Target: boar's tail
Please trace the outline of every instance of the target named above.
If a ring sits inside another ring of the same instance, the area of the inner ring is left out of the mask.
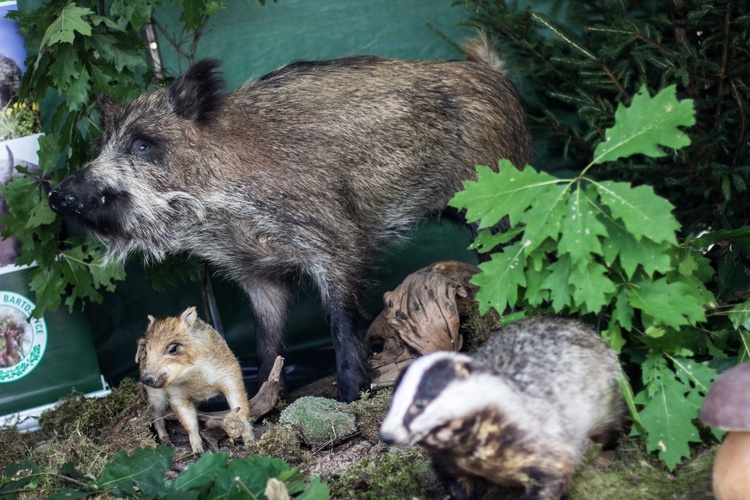
[[[466,55],[468,60],[474,62],[484,64],[490,67],[494,70],[504,74],[506,73],[505,64],[496,51],[487,36],[483,32],[479,32],[476,38],[471,39],[464,43],[462,48]]]

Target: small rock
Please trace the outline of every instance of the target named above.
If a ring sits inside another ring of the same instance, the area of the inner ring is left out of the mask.
[[[304,442],[309,446],[316,447],[334,444],[356,432],[356,418],[347,404],[323,397],[306,396],[296,400],[281,412],[279,423],[292,426],[300,433]]]

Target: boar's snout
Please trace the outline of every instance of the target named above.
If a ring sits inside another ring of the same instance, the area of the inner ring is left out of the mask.
[[[164,384],[164,377],[157,378],[147,373],[141,376],[140,381],[144,384],[149,387],[156,388],[162,388]]]
[[[81,215],[101,205],[101,197],[93,190],[82,181],[82,173],[80,172],[65,180],[50,192],[48,201],[51,209],[56,213],[60,215],[72,216]]]

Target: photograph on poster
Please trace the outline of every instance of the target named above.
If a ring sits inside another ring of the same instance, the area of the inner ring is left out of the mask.
[[[18,22],[5,17],[8,13],[17,9],[17,1],[0,2],[0,184],[5,184],[18,174],[16,167],[21,166],[33,170],[38,169],[38,153],[39,121],[38,106],[34,103],[24,102],[14,98],[19,87],[25,69],[24,62],[27,54],[24,45],[24,40],[18,30]],[[14,263],[19,244],[16,238],[5,238],[0,241],[0,268]],[[9,210],[4,200],[0,197],[0,216],[7,214]]]
[[[6,18],[7,13],[17,8],[15,0],[14,1],[0,2],[0,108],[4,108],[8,103],[20,85],[26,54],[22,38],[18,31],[18,22]]]

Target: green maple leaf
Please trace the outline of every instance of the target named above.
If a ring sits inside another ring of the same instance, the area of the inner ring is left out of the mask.
[[[81,109],[85,104],[89,102],[90,96],[90,78],[88,70],[84,67],[82,67],[76,79],[74,79],[66,91],[66,103],[69,111],[75,112]]]
[[[705,320],[704,302],[692,295],[686,292],[689,286],[681,282],[669,282],[666,277],[654,281],[644,280],[634,284],[633,288],[628,290],[628,301],[633,307],[641,310],[652,319],[654,325],[661,325],[676,328],[696,322]]]
[[[710,388],[718,377],[718,373],[714,368],[710,367],[707,361],[703,362],[697,362],[693,359],[681,357],[673,357],[671,359],[676,369],[677,376],[681,379],[684,384],[691,384],[693,391],[699,393],[703,398],[707,394]]]
[[[591,202],[588,197],[584,196],[581,189],[577,189],[569,196],[566,213],[561,225],[562,235],[559,242],[558,251],[570,255],[572,265],[586,267],[591,261],[591,254],[602,255],[602,249],[600,237],[607,237],[607,230],[598,217],[599,211]]]
[[[645,237],[656,243],[667,242],[677,244],[675,233],[680,226],[672,214],[673,206],[665,199],[655,194],[651,186],[640,186],[633,188],[627,183],[608,181],[602,181],[594,185],[600,197],[601,203],[609,209],[613,218],[622,220],[626,229],[639,241]]]
[[[507,243],[523,232],[523,227],[514,227],[505,232],[498,232],[494,234],[489,229],[481,230],[474,241],[469,248],[477,250],[480,253],[486,253],[492,251],[495,247]]]
[[[632,328],[632,321],[634,314],[634,309],[630,304],[628,298],[628,292],[625,290],[620,290],[617,296],[612,314],[612,324],[616,323],[629,332]]]
[[[90,24],[84,18],[95,13],[87,8],[81,8],[72,3],[67,4],[54,21],[50,24],[45,33],[41,43],[42,47],[59,43],[66,43],[73,44],[76,32],[86,37],[90,36],[92,32]]]
[[[613,322],[609,323],[609,327],[601,332],[602,337],[605,341],[618,355],[621,354],[622,349],[626,343],[626,341],[622,335],[622,329],[617,325]]]
[[[557,313],[561,312],[564,308],[571,306],[573,297],[574,289],[571,279],[571,271],[570,256],[564,255],[546,268],[549,273],[542,283],[541,288],[549,291],[553,310]]]
[[[644,382],[650,390],[650,396],[645,389],[636,395],[635,402],[644,408],[638,413],[646,432],[646,442],[648,451],[658,451],[659,457],[672,471],[682,459],[690,456],[689,442],[700,442],[699,433],[693,422],[698,416],[700,406],[696,398],[687,396],[692,390],[690,385],[682,383],[668,366],[662,356],[656,353],[649,353],[647,361],[642,364]]]
[[[164,476],[171,466],[175,450],[160,444],[154,449],[136,449],[130,457],[124,449],[117,453],[112,461],[105,465],[98,483],[101,489],[108,490],[111,494],[133,496],[135,493],[134,484],[146,495],[156,495],[164,491]]]
[[[511,225],[517,224],[523,214],[543,192],[543,189],[558,183],[557,179],[543,172],[536,172],[532,167],[528,166],[521,172],[514,165],[507,160],[501,160],[499,164],[497,173],[486,166],[477,166],[477,181],[463,181],[464,190],[459,192],[448,202],[449,206],[462,210],[466,208],[466,220],[470,223],[480,221],[479,228],[485,228],[493,226],[508,215]]]
[[[531,307],[541,307],[546,301],[550,300],[550,293],[544,286],[545,281],[549,278],[550,272],[546,267],[539,270],[531,268],[527,268],[525,275],[526,277],[526,287],[523,296]]]
[[[547,187],[543,192],[538,194],[531,208],[522,215],[521,222],[525,225],[524,238],[526,245],[527,256],[536,249],[548,238],[554,241],[558,240],[562,227],[562,222],[567,209],[570,196],[569,185],[563,183]]]
[[[662,147],[678,149],[690,144],[690,138],[677,127],[695,125],[693,101],[689,99],[677,101],[675,85],[667,87],[651,99],[644,85],[633,98],[629,108],[619,104],[615,116],[615,125],[605,131],[605,141],[600,143],[595,150],[593,163],[601,163],[628,157],[635,154],[642,154],[652,157],[660,157],[666,155]]]
[[[569,279],[572,284],[573,290],[574,305],[579,307],[584,306],[583,313],[597,313],[610,302],[612,296],[616,290],[614,283],[607,277],[608,270],[602,265],[594,261],[589,260],[586,266],[574,266],[571,270]]]
[[[492,307],[502,315],[507,305],[514,306],[518,298],[518,287],[526,284],[524,269],[525,265],[525,258],[522,244],[516,243],[492,255],[492,259],[479,265],[481,272],[475,275],[470,282],[480,287],[476,297],[481,315],[486,313]]]
[[[50,208],[46,199],[40,199],[39,203],[29,212],[27,221],[25,227],[30,229],[55,222],[57,216]]]
[[[50,67],[52,79],[57,87],[61,89],[66,89],[76,77],[80,69],[81,61],[74,47],[70,44],[66,44],[59,49],[56,54],[54,63]]]
[[[198,461],[188,466],[186,470],[176,477],[172,485],[172,490],[176,492],[186,492],[192,490],[198,490],[209,487],[213,481],[217,471],[225,469],[228,458],[228,453],[207,453],[202,455]]]
[[[745,302],[734,307],[728,314],[729,318],[732,323],[733,327],[736,329],[742,328],[750,330],[750,300]]]
[[[673,245],[666,243],[655,243],[649,239],[644,239],[637,241],[634,235],[626,230],[620,222],[605,218],[604,223],[609,237],[602,242],[602,253],[608,265],[613,266],[617,260],[628,279],[632,279],[638,269],[643,269],[649,277],[653,277],[655,272],[665,273],[672,269],[672,261],[670,255]]]

